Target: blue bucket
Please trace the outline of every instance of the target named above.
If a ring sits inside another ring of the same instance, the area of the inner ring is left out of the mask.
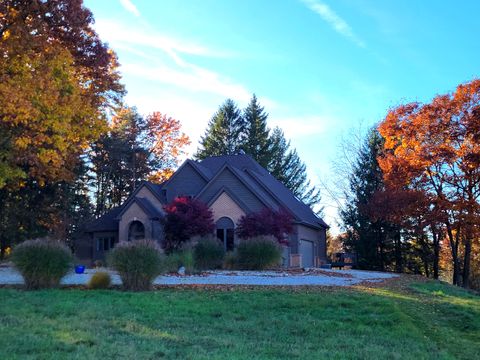
[[[75,266],[75,273],[78,274],[83,274],[85,270],[85,266],[83,265],[79,265]]]

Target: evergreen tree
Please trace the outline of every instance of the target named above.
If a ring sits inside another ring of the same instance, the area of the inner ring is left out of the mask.
[[[224,104],[221,105],[210,121],[204,136],[201,139],[199,148],[195,156],[199,159],[203,159],[210,156],[229,155],[237,153],[240,148],[241,140],[244,136],[244,132],[245,128],[241,114],[241,112],[233,100],[227,99]]]
[[[311,207],[318,204],[320,200],[320,193],[318,189],[311,185],[306,172],[306,166],[301,160],[296,150],[291,148],[290,142],[286,140],[282,129],[276,128],[271,132],[267,125],[268,115],[258,101],[257,97],[253,95],[251,101],[241,114],[235,103],[229,99],[222,105],[209,122],[207,130],[200,142],[200,147],[195,156],[199,159],[203,159],[209,156],[215,156],[235,154],[242,150],[249,155],[293,192],[296,197]]]
[[[320,202],[320,191],[316,187],[312,186],[307,176],[306,170],[306,166],[301,160],[296,150],[291,148],[290,141],[287,141],[282,130],[277,127],[273,130],[270,138],[269,161],[267,167],[271,174],[275,177],[294,193],[294,195],[306,204],[312,207]]]
[[[271,148],[272,140],[270,137],[270,131],[267,125],[268,114],[264,112],[264,108],[259,103],[257,98],[254,93],[250,102],[243,112],[243,124],[245,128],[241,130],[243,136],[240,140],[242,144],[241,148],[245,153],[249,155],[265,168],[267,168],[272,159],[272,152]]]
[[[347,195],[347,203],[345,208],[341,213],[343,225],[347,232],[344,244],[347,249],[357,254],[357,261],[360,268],[385,271],[394,261],[394,247],[400,245],[400,236],[399,229],[394,225],[385,221],[371,218],[366,210],[375,193],[383,190],[384,186],[382,173],[376,158],[383,149],[383,139],[375,128],[369,135],[366,142],[359,151],[357,160],[350,178],[350,187],[351,193]]]

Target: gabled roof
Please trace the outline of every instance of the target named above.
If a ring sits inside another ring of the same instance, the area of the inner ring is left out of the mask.
[[[169,180],[161,184],[156,184],[145,181],[137,188],[122,206],[114,209],[92,222],[88,227],[88,232],[101,231],[112,231],[118,229],[118,220],[132,202],[136,202],[150,218],[159,218],[163,216],[162,209],[156,208],[147,198],[140,198],[136,196],[142,187],[146,186],[163,205],[167,202],[165,191],[171,179],[181,173],[180,169],[188,164],[207,182],[204,187],[198,189],[197,196],[205,191],[226,168],[235,176],[266,206],[274,209],[279,206],[290,212],[298,223],[317,228],[328,228],[327,224],[313,212],[311,208],[295,197],[291,191],[248,155],[241,154],[239,155],[230,155],[209,157],[201,161],[187,160],[181,166],[172,176]],[[230,196],[245,210],[249,209],[241,200],[241,194],[236,194],[226,187],[222,187],[209,202],[212,203],[224,191]]]
[[[123,205],[123,209],[119,212],[117,216],[117,220],[119,220],[132,204],[135,203],[145,212],[150,219],[157,219],[162,217],[163,215],[162,211],[153,205],[147,198],[133,197]]]
[[[120,206],[113,208],[102,216],[94,220],[86,226],[86,232],[92,232],[113,231],[118,231],[118,222],[117,218],[119,214],[122,210],[124,206]]]
[[[226,165],[236,170],[237,175],[241,176],[243,181],[248,183],[250,188],[254,188],[257,194],[263,194],[267,193],[284,207],[288,211],[290,211],[297,221],[311,226],[318,227],[328,228],[328,225],[314,213],[312,209],[297,198],[293,194],[290,190],[261,166],[252,158],[244,153],[239,155],[230,155],[210,157],[200,162],[200,165],[211,170],[213,173],[218,172]],[[268,196],[263,195],[264,201]],[[269,200],[270,204],[273,201]]]

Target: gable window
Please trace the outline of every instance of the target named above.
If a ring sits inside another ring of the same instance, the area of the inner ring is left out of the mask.
[[[226,217],[221,217],[216,223],[216,233],[217,237],[224,245],[224,249],[227,251],[232,251],[234,248],[234,223],[230,218]]]
[[[143,224],[139,221],[135,220],[130,224],[129,228],[128,237],[128,241],[142,240],[145,239],[145,228]]]

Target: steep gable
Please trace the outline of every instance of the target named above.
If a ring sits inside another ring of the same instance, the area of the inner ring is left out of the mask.
[[[208,180],[207,174],[203,173],[201,169],[197,168],[193,161],[187,160],[162,187],[162,189],[165,193],[166,201],[170,202],[179,196],[194,196],[198,194],[203,187],[207,184]]]
[[[197,196],[197,198],[205,203],[209,203],[214,196],[223,188],[227,188],[238,197],[239,197],[248,209],[253,212],[261,210],[263,207],[271,205],[260,197],[236,174],[232,169],[227,166],[225,166],[218,171],[218,172]]]

